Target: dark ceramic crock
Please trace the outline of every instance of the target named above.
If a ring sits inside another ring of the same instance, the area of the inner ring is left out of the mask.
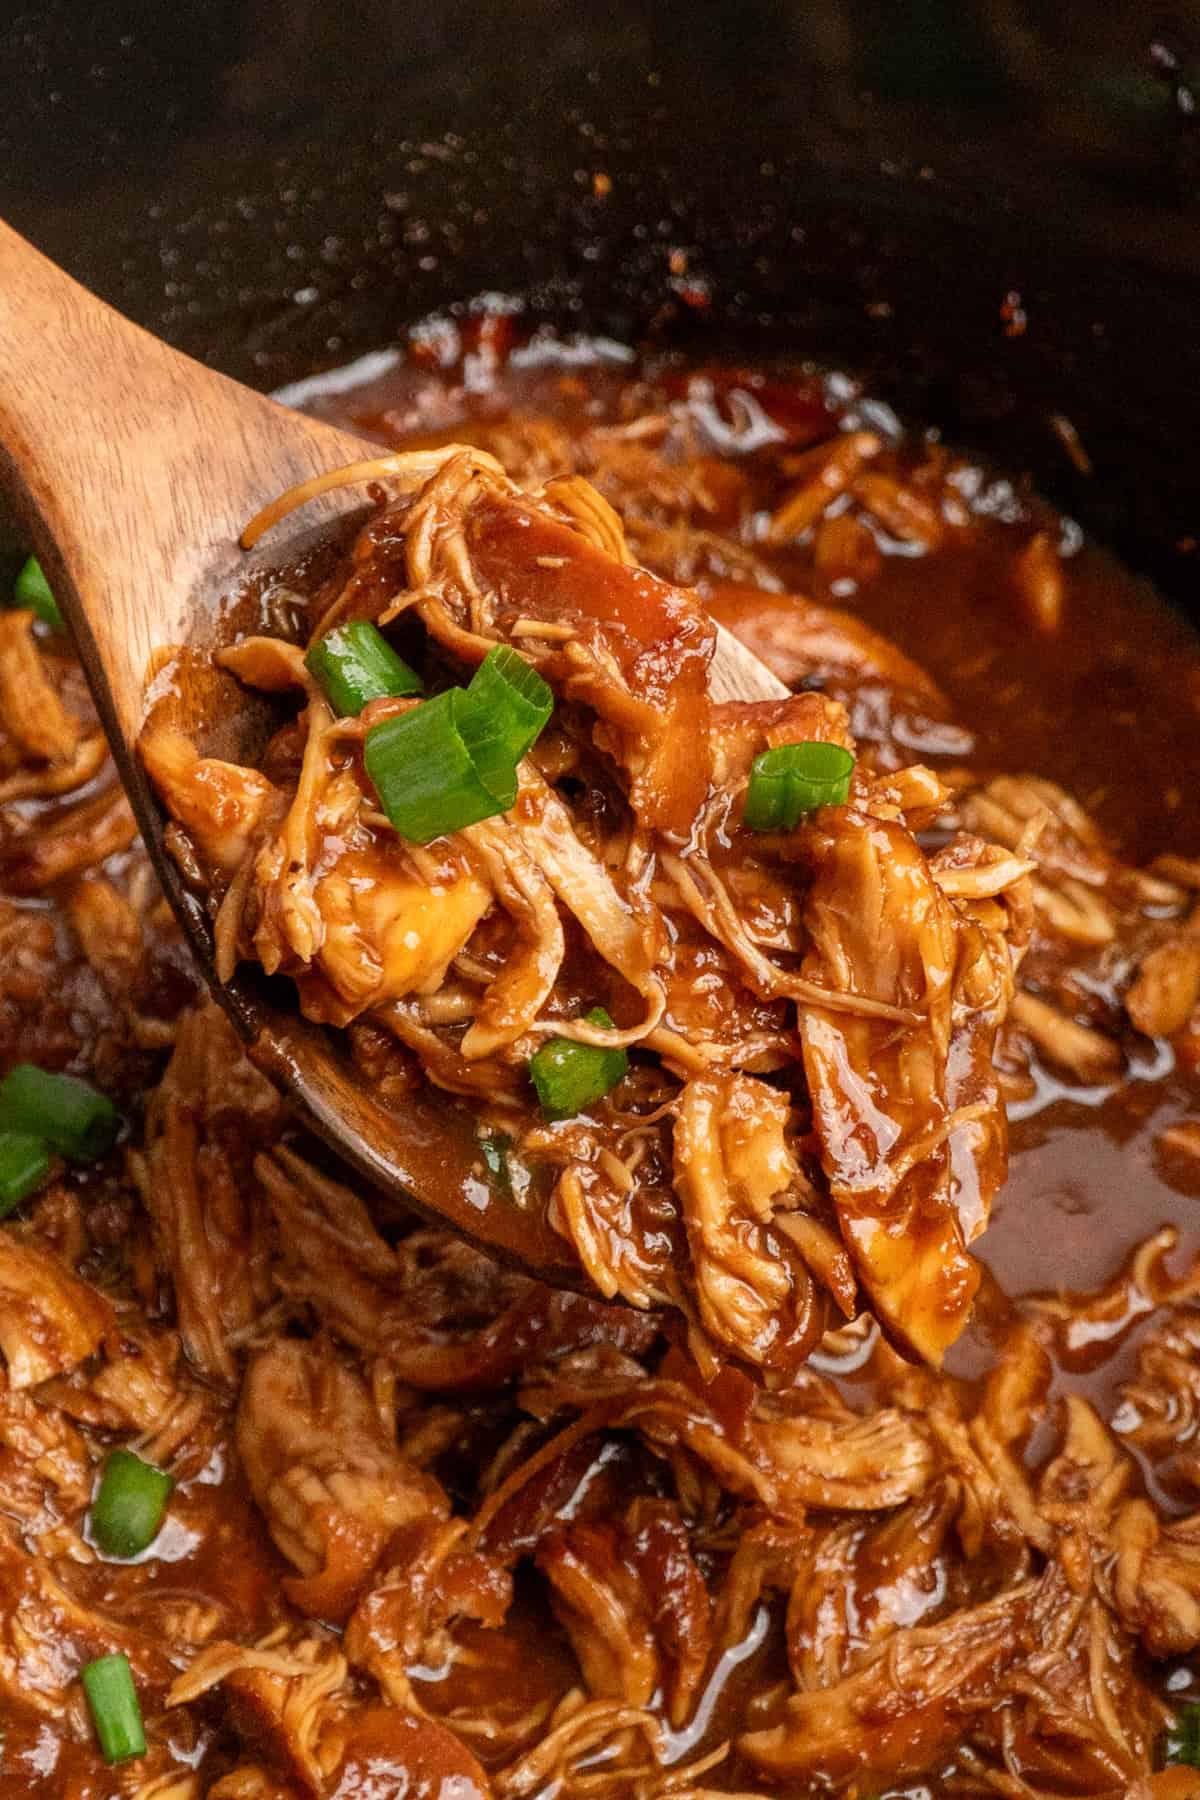
[[[655,0],[590,8],[565,0],[400,6],[393,0],[224,0],[178,8],[152,0],[60,0],[11,12],[0,36],[0,211],[95,289],[178,346],[268,388],[393,340],[408,321],[490,291],[523,297],[531,314],[622,337],[781,344],[866,371],[902,409],[1018,468],[1185,603],[1190,602],[1200,465],[1192,450],[1192,409],[1200,387],[1200,209],[1190,69],[1200,24],[1193,7],[1152,19],[1145,9],[929,0],[796,4],[765,0],[686,6]],[[1075,430],[1092,472],[1074,466],[1062,420]]]

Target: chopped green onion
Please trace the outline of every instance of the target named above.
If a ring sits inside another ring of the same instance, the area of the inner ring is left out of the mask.
[[[775,747],[754,758],[745,804],[744,823],[753,831],[791,831],[801,815],[821,806],[845,804],[855,758],[839,744],[809,741]]]
[[[110,1101],[87,1083],[72,1076],[45,1071],[30,1063],[17,1064],[0,1084],[0,1128],[41,1138],[52,1148],[73,1159],[86,1162],[100,1159],[111,1149],[120,1128],[120,1117]]]
[[[152,1543],[160,1530],[167,1503],[174,1484],[171,1476],[126,1450],[116,1450],[109,1456],[90,1514],[92,1535],[101,1551],[108,1556],[126,1558],[138,1555]]]
[[[1188,1702],[1180,1705],[1172,1722],[1165,1735],[1163,1747],[1165,1763],[1200,1768],[1200,1703]]]
[[[17,606],[32,610],[39,619],[56,632],[65,634],[66,626],[44,572],[36,558],[30,556],[18,572],[14,588],[14,601]]]
[[[20,1131],[0,1130],[0,1218],[7,1216],[15,1207],[44,1183],[51,1166],[51,1153],[43,1139]]]
[[[304,662],[322,688],[338,716],[357,716],[369,701],[377,698],[415,695],[424,691],[420,676],[399,657],[375,625],[367,620],[354,620],[334,629],[310,648]]]
[[[363,760],[388,819],[402,837],[421,844],[510,809],[517,795],[517,765],[545,726],[553,710],[553,694],[541,677],[507,646],[496,646],[481,663],[468,689],[452,688],[419,707],[375,725],[366,735]]]
[[[367,732],[364,747],[364,762],[388,819],[400,836],[420,844],[508,810],[514,804],[517,788],[515,766],[485,775],[477,766],[466,739],[471,727],[471,707],[466,692],[456,687],[407,712],[384,721]]]
[[[494,646],[475,673],[466,692],[472,709],[464,733],[476,764],[486,782],[502,779],[528,752],[553,714],[554,694],[542,677],[510,646]]]
[[[593,1046],[562,1038],[547,1040],[529,1061],[529,1069],[544,1115],[553,1121],[574,1117],[607,1094],[628,1071],[628,1058],[624,1049]],[[607,1029],[613,1029],[613,1021],[604,1008],[596,1006],[584,1016],[587,1023]]]
[[[111,1764],[145,1754],[146,1743],[140,1708],[129,1662],[122,1652],[95,1659],[81,1670],[81,1678],[105,1762]]]

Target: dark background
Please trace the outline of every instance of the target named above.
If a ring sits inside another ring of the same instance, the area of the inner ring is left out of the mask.
[[[188,6],[156,0],[71,0],[12,10],[0,42],[0,210],[65,262],[144,314],[155,296],[158,326],[200,352],[226,348],[235,319],[265,380],[324,350],[337,356],[338,298],[364,273],[392,278],[381,325],[444,298],[449,266],[461,265],[463,289],[547,273],[536,244],[558,232],[553,272],[570,277],[587,256],[647,258],[646,245],[677,247],[724,184],[768,165],[742,223],[770,241],[796,210],[795,176],[863,180],[899,189],[896,203],[957,212],[967,230],[986,211],[991,235],[1083,238],[1194,276],[1200,275],[1200,155],[1192,80],[1200,81],[1200,15],[1194,7],[941,0],[676,5],[660,0],[589,6],[552,0],[199,0]],[[614,180],[610,198],[594,202],[589,177],[598,170]]]
[[[1194,6],[946,0],[607,4],[537,0],[209,0],[58,0],[24,9],[8,0],[0,31],[0,212],[104,295],[191,352],[268,387],[393,339],[407,321],[489,289],[525,295],[534,311],[628,335],[767,336],[867,367],[899,403],[1030,469],[1044,487],[1186,598],[1193,586],[1190,538],[1200,527],[1200,477],[1192,445],[1200,328],[1200,14]],[[1049,423],[1061,414],[1077,428],[1095,468],[1084,480]]]

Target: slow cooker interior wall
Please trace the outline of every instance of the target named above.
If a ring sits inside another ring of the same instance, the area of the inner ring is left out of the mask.
[[[532,316],[621,336],[792,349],[864,370],[901,409],[1019,469],[1187,605],[1200,474],[1187,450],[1200,353],[1195,346],[1196,274],[1146,257],[1145,234],[1130,231],[1127,207],[1084,206],[1065,166],[981,183],[979,145],[1011,128],[1012,101],[968,95],[974,138],[956,150],[945,96],[846,117],[849,91],[826,92],[830,55],[792,5],[619,6],[587,21],[551,0],[474,11],[452,3],[418,26],[372,0],[335,25],[303,0],[213,6],[173,35],[143,0],[112,0],[88,11],[51,3],[26,14],[7,40],[18,103],[8,117],[0,209],[99,291],[188,351],[266,387],[391,341],[407,322],[490,289],[525,297]],[[1082,477],[1050,425],[1057,414],[1074,424],[1093,464]],[[938,166],[920,160],[921,133],[939,134]],[[870,7],[847,5],[830,16],[857,25]],[[1025,328],[1015,329],[1008,295],[1019,295]]]

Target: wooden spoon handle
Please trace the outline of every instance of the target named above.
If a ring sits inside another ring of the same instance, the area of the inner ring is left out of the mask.
[[[355,439],[285,409],[182,356],[99,301],[0,221],[0,485],[24,523],[93,679],[102,670],[108,692],[104,722],[129,746],[138,734],[145,674],[155,647],[193,637],[197,605],[215,606],[223,589],[222,570],[233,585],[239,571],[236,535],[257,507],[283,488],[362,453]]]

